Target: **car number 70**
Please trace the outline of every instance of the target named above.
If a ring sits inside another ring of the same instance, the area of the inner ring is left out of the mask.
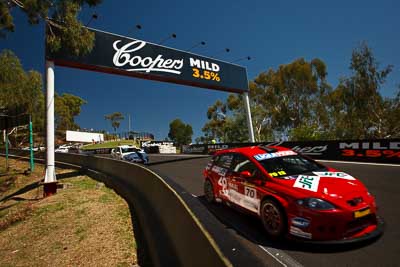
[[[248,187],[245,187],[245,195],[251,198],[255,198],[256,196],[256,189]]]

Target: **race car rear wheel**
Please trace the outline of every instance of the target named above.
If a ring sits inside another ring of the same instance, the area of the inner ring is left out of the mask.
[[[279,238],[283,236],[286,230],[286,216],[283,210],[279,204],[275,201],[271,199],[266,199],[268,200],[263,201],[261,208],[261,219],[263,224],[266,231],[269,236],[275,239]]]
[[[204,183],[204,194],[206,199],[208,203],[212,203],[215,202],[215,198],[213,185],[209,179],[206,179]]]

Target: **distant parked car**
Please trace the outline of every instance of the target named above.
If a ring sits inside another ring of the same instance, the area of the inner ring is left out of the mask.
[[[130,154],[124,156],[123,159],[124,160],[131,162],[147,164],[149,161],[148,155],[142,150],[138,150],[138,151],[130,153]]]
[[[62,153],[68,153],[71,147],[71,146],[66,145],[63,145],[59,146],[56,150],[55,148],[55,152]]]
[[[122,145],[112,149],[111,153],[112,157],[116,159],[125,160],[133,162],[139,162],[148,163],[148,157],[146,153],[142,150],[134,146],[130,145]]]
[[[47,149],[43,146],[39,146],[41,147],[33,147],[32,150],[35,151],[44,151]],[[30,149],[30,147],[22,147],[21,150],[29,151]]]
[[[135,152],[140,149],[137,148],[137,147],[130,145],[121,145],[117,147],[112,149],[111,152],[111,156],[116,159],[122,160],[124,156],[125,156],[133,152]]]

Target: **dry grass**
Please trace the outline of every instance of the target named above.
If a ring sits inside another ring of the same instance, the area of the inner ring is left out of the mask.
[[[11,160],[13,182],[6,185],[4,181],[9,181],[9,176],[0,176],[0,188],[7,188],[4,192],[0,190],[0,221],[0,266],[130,266],[136,263],[136,244],[133,237],[133,232],[130,214],[128,206],[124,200],[102,184],[72,170],[57,170],[58,177],[71,177],[59,181],[67,185],[65,189],[59,189],[57,194],[51,197],[43,199],[41,188],[33,186],[43,177],[43,167],[36,164],[37,170],[29,176],[18,173],[29,165],[25,162],[20,162]],[[4,197],[14,195],[16,191],[19,194],[5,200]],[[0,158],[0,166],[4,166],[4,159]]]

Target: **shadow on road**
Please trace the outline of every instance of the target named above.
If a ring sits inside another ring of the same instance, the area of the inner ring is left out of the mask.
[[[210,157],[206,155],[194,156],[187,157],[177,156],[158,156],[156,157],[153,155],[154,156],[150,156],[150,162],[145,166],[151,166],[164,164],[176,162],[185,161],[195,160],[197,159]]]

